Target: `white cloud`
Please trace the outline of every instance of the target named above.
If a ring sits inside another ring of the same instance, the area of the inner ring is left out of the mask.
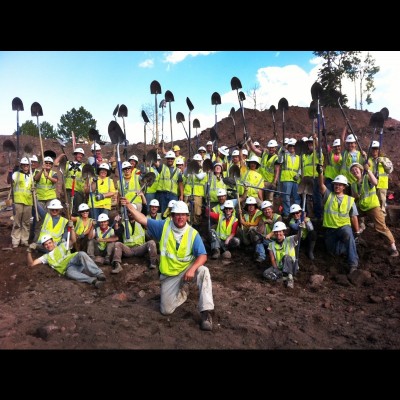
[[[139,67],[144,68],[153,68],[154,66],[154,59],[148,59],[144,61],[140,63],[139,62]]]
[[[216,51],[171,51],[173,52],[165,53],[163,62],[175,64],[185,60],[186,58],[190,56],[195,57],[201,55],[205,56],[216,53]]]

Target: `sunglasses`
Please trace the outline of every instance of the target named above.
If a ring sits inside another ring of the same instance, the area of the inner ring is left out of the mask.
[[[45,164],[52,164],[50,165],[54,164],[50,162],[45,162]]]

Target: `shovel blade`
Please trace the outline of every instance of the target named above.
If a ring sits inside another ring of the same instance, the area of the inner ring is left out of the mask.
[[[221,103],[221,97],[219,93],[218,92],[214,92],[211,97],[211,104],[214,105],[220,105]]]
[[[241,82],[238,77],[233,77],[231,80],[231,86],[232,90],[237,90],[242,88],[242,86]]]
[[[109,124],[108,129],[108,133],[112,144],[119,144],[124,142],[125,138],[125,136],[119,124],[114,120],[112,120]]]
[[[122,105],[119,108],[118,113],[118,117],[126,117],[128,116],[128,112],[127,108],[124,104],[120,104]]]
[[[31,106],[31,116],[36,116],[34,117],[43,116],[43,111],[41,105],[37,102],[33,102]]]
[[[151,94],[160,94],[162,93],[161,88],[161,86],[159,82],[155,80],[153,80],[150,85],[150,90]]]
[[[289,106],[288,105],[288,100],[284,97],[280,99],[278,103],[278,109],[281,111],[287,111]]]
[[[319,82],[315,82],[311,87],[311,91],[312,99],[315,100],[321,99],[323,93],[323,89],[321,84]]]
[[[198,119],[194,119],[193,122],[193,128],[200,128],[200,123]]]
[[[15,152],[16,150],[16,148],[14,142],[8,139],[3,142],[3,151],[8,152]]]
[[[173,102],[174,100],[174,96],[172,92],[168,90],[165,93],[165,101],[168,102]]]
[[[177,112],[176,117],[176,119],[177,123],[181,123],[181,122],[185,121],[185,119],[183,113],[179,112]]]
[[[149,123],[150,122],[147,116],[147,115],[143,109],[141,113],[143,119],[145,123]]]
[[[381,111],[372,114],[368,125],[374,128],[383,128],[384,122],[384,116]]]
[[[207,173],[213,169],[213,163],[211,159],[207,158],[203,161],[202,168],[203,172],[205,172]]]
[[[312,195],[313,193],[314,182],[312,177],[303,177],[299,185],[298,184],[298,189],[297,193],[299,194]]]
[[[186,101],[187,105],[190,111],[191,111],[195,108],[194,107],[192,103],[189,98],[188,96],[186,99]]]
[[[15,97],[12,101],[12,110],[15,111],[24,111],[24,107],[22,101],[19,97]]]

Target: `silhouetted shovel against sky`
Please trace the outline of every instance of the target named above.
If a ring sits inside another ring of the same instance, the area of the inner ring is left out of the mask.
[[[280,99],[278,103],[278,111],[279,109],[282,113],[282,133],[283,131],[282,146],[286,145],[285,144],[284,142],[285,140],[285,112],[286,110],[287,112],[289,107],[287,99],[283,97],[283,98]]]
[[[235,112],[235,108],[233,106],[230,111],[229,116],[231,118],[233,125],[233,131],[235,139],[235,143],[237,144],[238,142],[236,134],[236,126],[234,116]]]
[[[159,141],[158,121],[158,109],[157,94],[161,94],[162,93],[161,86],[159,82],[155,80],[153,80],[150,85],[150,92],[155,95],[155,109],[156,129],[156,145],[158,145]]]
[[[244,140],[247,140],[248,135],[245,118],[244,113],[243,100],[245,100],[245,96],[243,92],[238,93],[240,88],[241,90],[242,86],[242,85],[240,81],[237,77],[233,77],[231,80],[231,86],[232,90],[236,90],[241,112],[244,128]]]
[[[199,146],[199,141],[198,132],[198,128],[200,128],[200,121],[198,119],[194,119],[193,122],[193,128],[196,129],[196,147],[198,150]]]
[[[163,99],[160,101],[159,108],[161,108],[162,116],[162,141],[164,141],[164,110],[166,106],[166,103],[165,99]]]
[[[125,141],[124,146],[124,150],[125,160],[129,159],[128,158],[127,145],[127,139],[125,126],[125,122],[124,118],[128,116],[128,112],[127,107],[123,104],[121,104],[118,110],[118,117],[121,117],[123,121],[123,130]]]
[[[141,113],[141,114],[144,121],[144,154],[143,161],[146,162],[146,140],[147,142],[146,133],[146,124],[150,122],[147,116],[147,115],[143,109]]]
[[[276,124],[275,119],[276,107],[273,105],[271,105],[269,109],[270,112],[272,117],[274,133],[275,140],[277,141],[277,137]]]
[[[189,109],[189,117],[188,121],[189,129],[189,160],[191,157],[190,151],[191,147],[191,112],[194,108],[193,104],[192,103],[189,98],[188,96],[186,99],[186,102]]]
[[[39,135],[40,145],[41,151],[42,161],[43,163],[44,157],[43,145],[42,141],[41,132],[39,121],[39,116],[43,116],[43,111],[41,106],[38,102],[34,102],[31,106],[31,115],[32,117],[36,117],[37,122],[37,126]]]
[[[119,104],[118,103],[113,112],[114,119],[116,122],[116,116],[118,112],[119,108]]]
[[[322,150],[320,132],[320,102],[323,95],[323,89],[322,85],[318,82],[313,82],[315,83],[311,86],[311,90],[312,100],[313,100],[317,102],[317,121],[318,153],[318,160],[319,164],[322,164]]]
[[[183,123],[185,121],[185,117],[184,117],[183,113],[179,112],[176,115],[176,119],[177,123],[181,123],[183,127],[188,140],[189,142],[189,137],[185,127]],[[191,153],[191,152],[195,154],[195,153],[189,144],[189,159],[191,159],[190,155]]]
[[[175,101],[174,100],[174,96],[172,92],[168,90],[165,93],[165,100],[169,105],[170,126],[171,141],[172,147],[173,145],[173,134],[172,121],[171,102]]]
[[[19,111],[24,111],[24,109],[22,101],[19,97],[15,97],[12,101],[12,109],[13,111],[17,111],[17,129],[16,133],[17,139],[17,145],[16,149],[17,153],[17,160],[19,164],[19,138],[20,134],[19,119]]]
[[[90,140],[93,141],[94,149],[97,149],[96,148],[96,144],[99,140],[100,142],[100,136],[97,130],[93,128],[90,128],[88,135]],[[96,150],[94,150],[93,156],[94,158],[94,168],[96,172],[98,167],[97,163]],[[97,186],[97,182],[96,180],[96,184]],[[97,189],[96,192],[97,194]]]
[[[108,126],[108,133],[112,144],[118,144],[123,142],[125,138],[122,130],[120,126],[117,121],[110,121],[110,122]]]

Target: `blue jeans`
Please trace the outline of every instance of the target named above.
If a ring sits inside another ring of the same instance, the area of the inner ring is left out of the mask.
[[[160,203],[160,207],[159,212],[163,215],[168,206],[168,203],[172,200],[178,201],[178,196],[175,194],[171,192],[165,191],[157,191],[156,194],[156,198],[159,202]]]
[[[356,245],[351,226],[347,225],[339,228],[327,228],[325,232],[325,243],[327,250],[331,253],[335,255],[347,255],[347,262],[350,268],[354,266],[354,267],[358,267],[359,260]]]
[[[66,275],[69,278],[80,282],[91,283],[96,280],[96,277],[103,274],[103,272],[95,263],[84,251],[80,251],[69,261],[65,276]]]
[[[282,195],[283,207],[283,215],[284,217],[288,217],[290,213],[290,208],[291,204],[296,204],[301,205],[301,200],[300,195],[296,192],[298,192],[298,184],[297,182],[289,181],[283,181],[285,182],[281,182],[282,187],[281,192],[282,190],[285,194],[286,195]],[[293,198],[293,203],[291,203],[291,198]]]
[[[262,243],[260,243],[256,244],[255,251],[256,256],[260,258],[264,261],[266,258],[266,249],[268,249],[268,245],[272,242],[272,240],[268,240],[264,238],[263,237]]]

